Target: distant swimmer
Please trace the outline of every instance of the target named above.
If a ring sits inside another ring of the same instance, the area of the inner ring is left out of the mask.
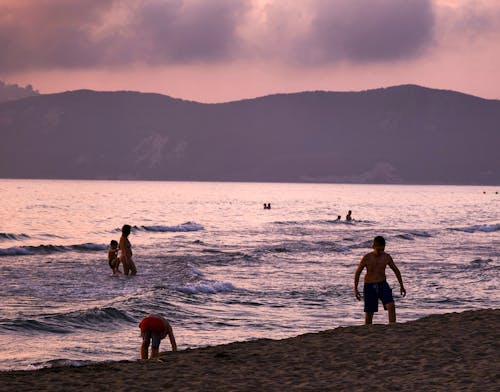
[[[151,358],[158,358],[159,354],[159,347],[162,339],[168,336],[172,347],[172,351],[177,351],[177,347],[172,328],[167,320],[161,316],[156,314],[150,314],[140,322],[139,327],[141,330],[141,334],[143,341],[141,347],[141,359],[148,359],[148,354],[150,343],[151,345]]]
[[[271,209],[271,203],[264,203],[264,209]]]
[[[354,293],[357,300],[361,301],[361,296],[358,290],[358,284],[362,270],[366,267],[366,273],[364,279],[364,300],[365,324],[372,324],[374,312],[378,312],[378,301],[381,300],[384,307],[388,312],[389,323],[396,323],[396,316],[395,303],[392,295],[392,291],[386,280],[385,270],[387,265],[392,269],[398,280],[400,287],[400,292],[403,297],[407,295],[403,283],[401,274],[390,255],[385,252],[385,239],[380,236],[376,236],[373,242],[373,251],[363,256],[355,272],[354,283]]]
[[[127,239],[131,231],[131,225],[124,225],[122,228],[122,235],[120,239],[119,245],[120,253],[120,260],[123,266],[123,273],[126,275],[136,275],[137,272],[136,267],[132,259],[132,251],[130,241]]]
[[[109,265],[113,272],[113,274],[121,274],[121,272],[119,269],[120,260],[118,257],[118,242],[115,240],[111,240],[109,249],[108,250],[108,261]]]
[[[353,211],[349,210],[346,216],[346,221],[352,221],[352,215],[351,217],[352,212]]]
[[[335,220],[340,221],[341,219],[341,215],[338,215],[337,219]]]

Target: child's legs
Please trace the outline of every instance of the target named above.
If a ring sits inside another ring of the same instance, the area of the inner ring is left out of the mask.
[[[372,322],[374,314],[373,312],[365,312],[365,325],[373,324],[372,323]]]
[[[159,355],[159,348],[161,340],[161,332],[156,332],[156,331],[152,333],[152,343],[151,354],[151,358],[157,358]]]
[[[143,341],[141,347],[141,359],[148,359],[148,351],[151,339],[151,331],[146,330],[142,332]]]

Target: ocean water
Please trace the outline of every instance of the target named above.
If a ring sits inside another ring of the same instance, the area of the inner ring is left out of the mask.
[[[353,293],[353,275],[359,260],[369,251],[374,235],[384,235],[387,241],[387,249],[401,270],[408,296],[400,298],[396,277],[388,270],[388,280],[394,290],[399,323],[437,313],[499,307],[500,233],[500,196],[497,187],[228,183],[13,180],[0,180],[0,369],[32,369],[41,367],[138,358],[140,342],[138,323],[149,312],[161,313],[170,320],[180,349],[191,348],[259,338],[281,338],[343,326],[363,324],[363,304],[355,300]],[[119,239],[121,226],[126,223],[133,226],[131,239],[138,276],[113,276],[107,262],[107,248],[110,240]],[[381,308],[374,318],[374,323],[387,323],[387,315]],[[344,221],[347,210],[353,210],[354,222]],[[273,206],[269,211],[262,207],[268,201]],[[166,340],[160,349],[170,348]]]

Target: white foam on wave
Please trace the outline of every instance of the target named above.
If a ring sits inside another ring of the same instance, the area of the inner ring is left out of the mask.
[[[193,284],[190,284],[176,288],[177,290],[186,294],[214,294],[224,292],[230,292],[235,290],[236,288],[232,283],[228,282],[221,282],[215,281],[217,282],[205,282]]]
[[[85,360],[58,359],[51,360],[29,364],[26,368],[26,370],[37,370],[45,368],[64,367],[78,367],[85,366],[93,364],[98,363],[97,361]]]
[[[156,225],[140,226],[136,229],[141,230],[155,232],[184,232],[199,231],[205,229],[202,225],[192,222],[187,222],[182,224],[172,226]]]

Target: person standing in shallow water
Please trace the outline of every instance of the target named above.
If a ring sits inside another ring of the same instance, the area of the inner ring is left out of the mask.
[[[119,267],[120,260],[118,257],[118,242],[115,240],[111,240],[109,249],[108,250],[108,261],[109,265],[113,272],[113,274],[121,274],[121,273],[118,267]]]
[[[126,224],[122,228],[122,235],[120,239],[119,245],[120,253],[120,260],[123,266],[123,271],[124,275],[136,275],[137,272],[136,267],[132,259],[132,253],[130,241],[129,242],[128,237],[131,231],[131,226]]]
[[[358,290],[358,285],[361,272],[365,267],[367,271],[364,278],[364,300],[365,324],[372,324],[373,317],[374,313],[378,311],[378,299],[382,301],[384,307],[388,312],[389,323],[396,323],[396,316],[395,303],[392,295],[392,291],[387,282],[385,272],[386,266],[389,266],[395,274],[399,282],[401,295],[406,297],[406,291],[403,283],[401,274],[390,255],[385,252],[385,239],[380,236],[376,236],[373,242],[373,251],[365,255],[361,260],[355,272],[354,285],[354,293],[357,300],[361,301],[361,296]]]

